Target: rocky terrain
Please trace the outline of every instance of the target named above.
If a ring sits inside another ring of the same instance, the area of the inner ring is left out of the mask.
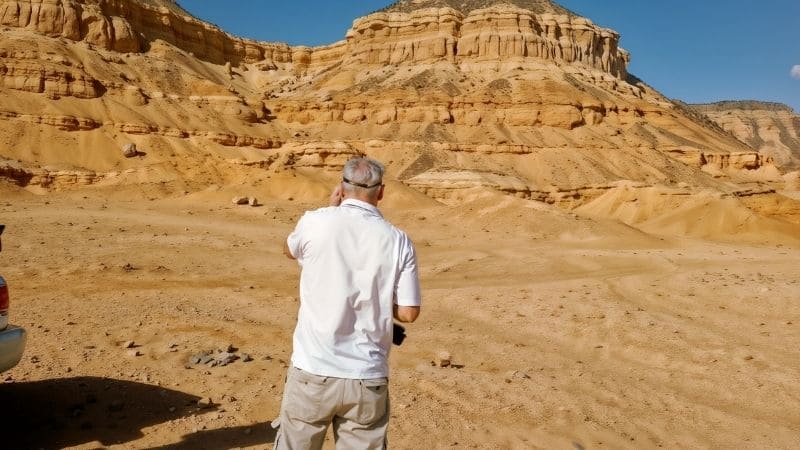
[[[718,103],[691,105],[694,109],[706,115],[740,140],[765,155],[773,159],[774,163],[787,171],[797,170],[800,166],[800,116],[791,108],[785,104],[751,101],[727,101]]]
[[[11,287],[11,321],[29,329],[29,345],[21,365],[3,375],[0,397],[15,407],[0,410],[6,440],[19,448],[268,448],[275,434],[267,425],[277,414],[297,307],[297,267],[280,254],[282,241],[304,210],[324,205],[346,159],[366,153],[387,163],[387,194],[381,209],[414,239],[420,254],[425,306],[420,321],[408,327],[408,343],[393,351],[391,443],[394,448],[791,448],[797,441],[798,401],[791,393],[800,375],[796,306],[800,236],[800,178],[797,171],[797,115],[780,107],[757,105],[690,106],[668,99],[627,71],[630,55],[619,46],[620,35],[547,0],[402,0],[354,21],[338,43],[311,48],[234,37],[166,0],[0,0],[0,223],[7,224],[0,269]]]

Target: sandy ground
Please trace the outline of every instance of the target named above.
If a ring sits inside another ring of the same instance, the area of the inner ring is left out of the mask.
[[[391,355],[391,448],[601,449],[606,448],[797,448],[800,436],[800,249],[787,243],[726,243],[650,236],[626,226],[587,218],[522,201],[497,202],[489,197],[456,208],[384,209],[386,216],[410,233],[419,250],[425,304],[419,322],[408,326],[408,341]],[[279,253],[283,238],[308,204],[275,201],[258,208],[232,206],[228,197],[188,197],[149,201],[81,192],[40,197],[5,194],[0,199],[0,222],[7,223],[0,269],[12,288],[11,321],[29,329],[29,344],[20,366],[2,375],[0,420],[5,448],[270,448],[274,435],[267,423],[277,416],[297,307],[298,267]],[[231,344],[255,359],[214,368],[187,365],[191,354]],[[430,364],[441,349],[453,354],[453,367],[437,368]],[[197,401],[206,396],[214,401],[210,408],[199,408]],[[123,348],[126,341],[135,341],[134,349]]]

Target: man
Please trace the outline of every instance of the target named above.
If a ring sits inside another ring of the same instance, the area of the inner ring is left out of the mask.
[[[393,337],[393,318],[401,322],[413,322],[419,316],[421,301],[415,250],[407,235],[384,219],[376,206],[384,196],[383,165],[369,158],[355,158],[345,164],[342,181],[331,194],[329,207],[307,212],[287,239],[284,250],[287,256],[297,260],[301,267],[299,313],[293,340],[292,366],[288,370],[275,445],[275,449],[321,449],[328,426],[332,423],[337,449],[385,449],[389,417],[388,382],[388,359]]]

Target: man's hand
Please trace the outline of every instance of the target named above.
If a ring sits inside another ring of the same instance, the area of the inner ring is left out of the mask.
[[[329,206],[337,207],[341,204],[344,195],[341,183],[339,183],[333,191],[330,196],[329,201]]]

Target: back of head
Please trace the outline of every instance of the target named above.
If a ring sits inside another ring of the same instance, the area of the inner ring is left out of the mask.
[[[345,196],[359,199],[370,202],[377,202],[380,198],[383,184],[384,166],[379,162],[373,159],[365,157],[360,157],[349,160],[345,165],[343,171],[343,188]]]

